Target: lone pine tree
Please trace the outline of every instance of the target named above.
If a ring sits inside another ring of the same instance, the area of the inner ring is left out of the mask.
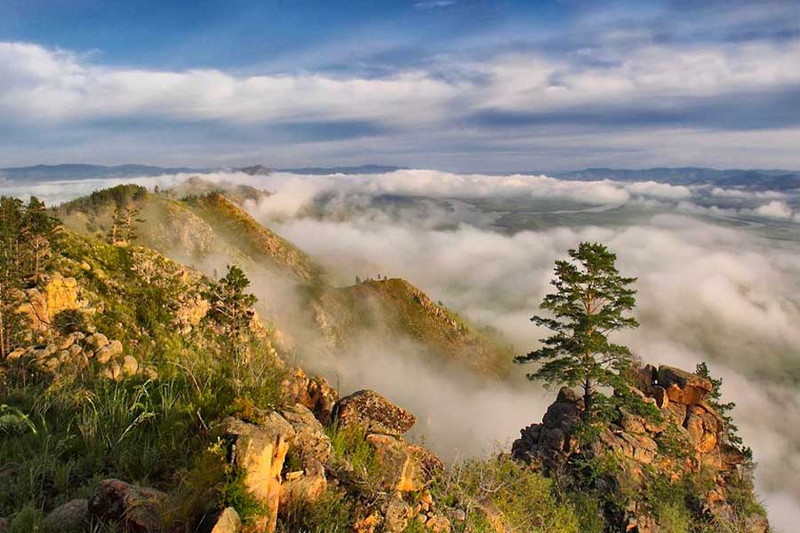
[[[627,314],[635,305],[635,290],[629,287],[637,280],[621,276],[616,267],[616,255],[600,243],[581,242],[577,249],[568,250],[569,260],[556,260],[552,283],[557,291],[545,296],[539,307],[551,312],[552,316],[535,316],[530,319],[539,326],[544,326],[553,332],[551,336],[541,339],[542,347],[514,360],[519,363],[541,363],[540,367],[527,378],[534,380],[541,380],[550,385],[580,386],[583,390],[585,420],[593,416],[594,397],[598,386],[616,386],[620,384],[622,372],[632,363],[632,354],[627,347],[609,341],[608,334],[621,329],[638,327],[638,322]]]

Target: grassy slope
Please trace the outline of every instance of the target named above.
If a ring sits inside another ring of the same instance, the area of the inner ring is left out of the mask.
[[[372,331],[394,337],[408,336],[417,341],[434,357],[443,361],[460,363],[484,375],[500,376],[507,372],[512,357],[511,348],[489,333],[479,330],[459,316],[434,302],[423,292],[403,279],[390,279],[381,281],[371,280],[352,286],[327,290],[317,299],[333,336],[345,344],[355,339],[364,331]]]
[[[297,248],[260,224],[234,202],[219,193],[208,192],[202,196],[191,196],[179,201],[168,195],[151,193],[135,186],[126,185],[105,190],[66,204],[57,210],[66,227],[80,234],[92,235],[101,239],[108,234],[117,202],[126,205],[129,201],[140,210],[139,217],[145,221],[137,226],[137,243],[157,250],[171,257],[185,261],[201,260],[212,254],[224,256],[230,261],[243,265],[259,263],[302,283],[314,282],[321,274],[321,270],[312,259]],[[252,197],[252,192],[236,190],[234,197],[241,200]]]
[[[206,450],[211,438],[208,424],[231,412],[235,397],[247,397],[263,408],[279,402],[277,385],[281,371],[267,336],[253,341],[253,358],[244,375],[232,373],[228,343],[217,334],[212,324],[202,323],[187,333],[174,326],[179,310],[207,288],[209,281],[198,273],[147,248],[111,246],[93,238],[66,231],[53,270],[75,278],[88,310],[78,331],[95,331],[122,341],[125,353],[157,373],[155,381],[144,374],[119,382],[109,381],[92,365],[79,374],[61,373],[53,380],[32,370],[29,363],[22,360],[0,367],[0,407],[24,415],[31,424],[20,429],[0,422],[0,516],[15,516],[12,531],[36,531],[43,514],[68,500],[89,495],[99,479],[111,476],[180,493],[181,477],[194,463],[196,455]],[[59,331],[53,330],[49,342],[59,343]]]
[[[322,269],[307,255],[295,246],[260,224],[249,214],[219,192],[211,194],[194,198],[186,202],[192,210],[219,233],[224,240],[230,243],[242,253],[258,261],[270,262],[283,272],[303,283],[316,283],[322,275]]]
[[[133,186],[120,186],[68,203],[58,211],[67,227],[79,233],[103,238],[111,224],[115,202],[131,200],[140,210],[139,244],[150,247],[178,260],[190,262],[212,254],[219,254],[246,268],[249,264],[265,264],[308,288],[310,308],[324,313],[326,325],[324,333],[336,339],[335,345],[346,346],[365,333],[377,334],[389,340],[405,337],[419,341],[432,359],[460,363],[481,374],[496,376],[505,374],[511,360],[511,350],[492,333],[479,330],[453,312],[438,305],[420,290],[404,280],[372,281],[348,287],[334,288],[327,284],[323,269],[297,247],[261,225],[235,202],[220,194],[199,189],[207,194],[190,196],[180,202],[165,194],[154,194]]]

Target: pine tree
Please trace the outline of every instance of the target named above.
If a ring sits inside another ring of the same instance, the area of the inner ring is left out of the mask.
[[[238,376],[245,362],[247,332],[254,313],[253,307],[258,300],[254,295],[245,293],[245,289],[250,285],[250,281],[239,267],[235,265],[229,265],[226,275],[217,282],[211,284],[210,289],[202,295],[210,302],[209,317],[216,322],[231,349],[233,359],[234,369]]]
[[[20,200],[4,196],[0,198],[0,357],[4,358],[13,348],[23,332],[24,318],[17,310],[22,302],[22,278],[20,274],[22,265],[21,233],[24,214],[24,207]]]
[[[132,204],[128,204],[124,210],[125,228],[125,234],[124,239],[128,244],[138,239],[138,225],[145,221],[139,217],[140,210]]]
[[[48,269],[50,260],[52,256],[53,247],[57,244],[58,231],[60,224],[59,220],[46,209],[45,204],[32,195],[26,207],[21,230],[21,238],[23,243],[24,259],[26,263],[25,276],[34,284],[38,283],[42,273]]]
[[[542,380],[549,385],[579,386],[583,389],[584,407],[583,415],[586,420],[592,417],[595,396],[599,386],[621,387],[623,381],[622,374],[632,361],[632,354],[627,347],[609,341],[608,334],[621,329],[638,327],[636,319],[625,315],[635,307],[635,290],[628,287],[637,279],[622,277],[615,266],[617,256],[601,244],[582,242],[577,249],[568,250],[569,259],[556,261],[553,282],[557,291],[544,297],[540,307],[552,313],[553,317],[535,316],[530,319],[539,326],[544,326],[554,333],[543,340],[541,348],[515,359],[519,363],[542,363],[537,371],[527,375],[530,380]]]
[[[117,205],[112,216],[112,220],[108,235],[108,244],[115,245],[121,243],[122,239],[121,240],[122,229],[124,222],[124,214],[121,206]]]

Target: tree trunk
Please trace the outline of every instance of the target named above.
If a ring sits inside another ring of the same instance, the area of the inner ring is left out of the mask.
[[[585,421],[590,419],[591,415],[593,399],[594,386],[593,382],[590,378],[586,378],[582,386],[584,391],[583,397],[584,401],[584,409],[582,415],[582,419]]]
[[[6,355],[5,338],[5,332],[4,327],[2,306],[2,302],[0,302],[0,359],[5,360]]]

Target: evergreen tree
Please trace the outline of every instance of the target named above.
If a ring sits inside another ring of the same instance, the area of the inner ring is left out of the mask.
[[[138,226],[145,221],[139,217],[140,210],[132,203],[127,205],[124,211],[125,225],[125,232],[124,239],[128,244],[138,239]]]
[[[244,292],[251,283],[244,273],[237,265],[229,265],[226,275],[216,283],[212,283],[210,289],[203,295],[210,303],[209,317],[217,323],[231,350],[234,367],[237,377],[241,371],[245,361],[247,334],[251,320],[254,314],[253,307],[257,301],[256,296]]]
[[[22,257],[21,236],[24,213],[23,203],[18,198],[0,197],[0,357],[4,358],[12,350],[23,333],[24,317],[17,311],[22,301],[22,279],[21,275]]]
[[[59,220],[46,209],[45,204],[33,195],[26,207],[22,225],[21,238],[24,244],[25,276],[36,285],[42,273],[48,269],[50,260],[52,256],[53,247],[57,244],[58,231],[60,224]]]
[[[577,249],[568,250],[569,260],[556,260],[553,281],[556,291],[546,296],[539,307],[552,313],[553,317],[535,316],[530,319],[538,325],[547,327],[554,334],[542,340],[543,346],[537,350],[516,358],[517,363],[542,363],[537,371],[527,375],[530,380],[543,380],[547,385],[559,384],[582,387],[585,408],[583,414],[585,420],[593,416],[594,398],[599,386],[621,387],[623,379],[621,375],[632,361],[632,354],[627,347],[609,341],[608,334],[621,329],[637,327],[639,322],[625,314],[635,307],[635,290],[628,287],[637,279],[622,277],[615,266],[617,256],[601,244],[582,242]]]
[[[122,208],[118,205],[117,205],[112,216],[111,226],[108,233],[108,244],[115,245],[121,243],[122,228],[124,223],[124,214]]]

